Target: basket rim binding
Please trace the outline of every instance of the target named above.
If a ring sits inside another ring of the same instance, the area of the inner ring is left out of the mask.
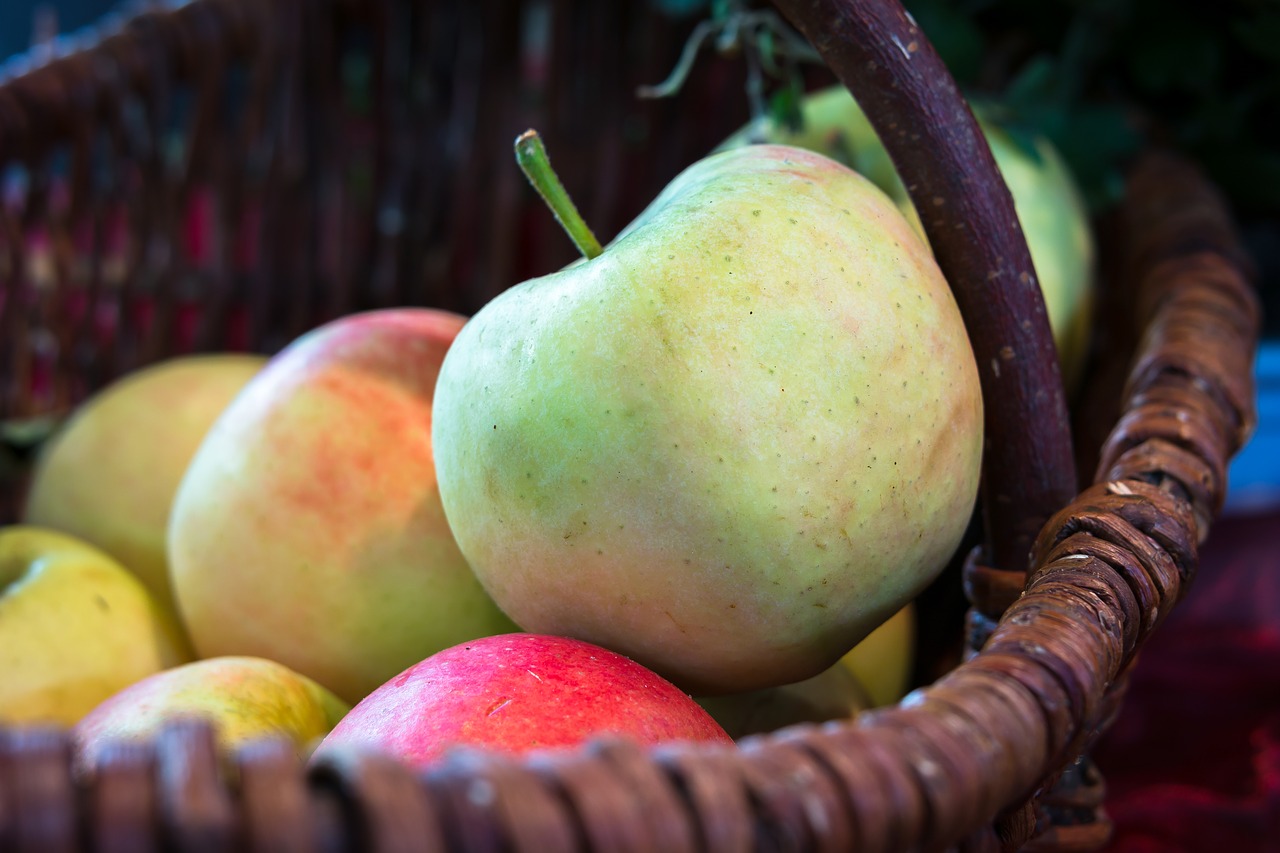
[[[644,825],[646,815],[609,799],[624,778],[649,799],[650,816],[684,814],[689,837],[745,847],[762,836],[814,849],[844,837],[871,849],[932,848],[968,838],[973,849],[1023,842],[1036,827],[1022,802],[1044,788],[1115,710],[1125,668],[1195,575],[1197,551],[1225,496],[1225,465],[1252,429],[1251,357],[1258,335],[1258,303],[1224,204],[1193,167],[1171,154],[1154,154],[1138,165],[1132,176],[1126,279],[1136,284],[1144,337],[1124,393],[1125,411],[1105,446],[1093,485],[1054,504],[1056,515],[1021,533],[1034,557],[1031,571],[974,565],[970,572],[1001,592],[977,608],[993,621],[984,649],[956,670],[892,708],[867,713],[853,723],[795,729],[745,740],[737,753],[677,746],[642,756],[621,743],[599,742],[568,758],[529,762],[463,754],[421,780],[378,758],[313,767],[306,781],[320,806],[286,805],[297,833],[319,833],[414,833],[466,849],[486,838],[584,838],[600,849],[644,844],[673,829]],[[234,806],[220,779],[207,730],[178,725],[149,749],[121,751],[118,763],[98,777],[73,781],[65,773],[68,746],[62,733],[0,732],[0,843],[20,836],[33,817],[19,806],[25,797],[56,797],[74,815],[77,788],[105,796],[107,781],[155,774],[182,794],[165,815],[172,837],[195,844],[203,826],[236,824],[235,808],[270,811],[271,790],[300,791],[300,771],[269,746],[246,754],[238,765],[241,806]],[[912,26],[896,1],[776,5],[828,34],[814,43],[836,54],[860,37],[855,27],[877,21],[875,44],[900,54],[891,26]],[[179,9],[150,15],[204,15],[203,22],[251,21],[243,0],[195,0]],[[35,90],[86,62],[89,52],[58,58],[17,81]],[[18,114],[0,111],[0,145],[25,137],[4,122]],[[58,783],[41,794],[21,787],[42,774]],[[993,163],[978,164],[982,187],[991,195]],[[483,804],[468,800],[481,782],[496,794]],[[975,227],[1004,210],[998,203],[983,208]],[[930,50],[916,31],[912,63]],[[144,29],[136,26],[110,37],[126,41]],[[842,14],[869,16],[854,24]],[[994,828],[988,821],[1010,806]]]

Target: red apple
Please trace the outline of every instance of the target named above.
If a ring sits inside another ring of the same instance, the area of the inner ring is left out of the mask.
[[[370,694],[347,714],[317,748],[316,755],[348,747],[375,749],[418,767],[429,765],[453,745],[466,745],[513,754],[558,747],[573,747],[597,735],[616,734],[646,745],[679,740],[731,743],[729,736],[691,697],[643,666],[619,654],[582,641],[556,636],[519,633],[488,637],[448,648],[413,666]]]

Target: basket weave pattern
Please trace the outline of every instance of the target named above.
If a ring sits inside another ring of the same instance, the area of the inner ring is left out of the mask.
[[[342,758],[303,767],[281,743],[256,744],[221,765],[208,728],[182,723],[148,744],[118,746],[93,774],[76,774],[65,731],[0,730],[0,850],[769,850],[1062,849],[1098,846],[1097,787],[1054,788],[1061,776],[1089,778],[1078,758],[1116,710],[1134,654],[1185,591],[1226,490],[1226,465],[1253,428],[1252,358],[1260,322],[1249,270],[1222,200],[1194,167],[1170,154],[1152,154],[1135,166],[1115,230],[1119,257],[1112,285],[1126,293],[1137,341],[1117,421],[1101,451],[1094,482],[1039,530],[1028,573],[984,566],[979,553],[965,568],[974,655],[931,686],[849,723],[795,727],[726,749],[675,745],[650,751],[603,739],[575,753],[524,760],[463,751],[418,776],[390,760]],[[514,128],[542,119],[585,141],[556,157],[570,189],[604,228],[625,223],[650,191],[725,135],[734,119],[711,106],[728,81],[716,65],[684,125],[661,104],[628,115],[617,92],[661,76],[681,39],[641,4],[553,4],[201,0],[179,10],[146,14],[115,35],[0,85],[0,162],[26,164],[26,178],[0,217],[0,413],[13,418],[60,412],[116,374],[169,353],[223,346],[273,351],[302,330],[346,311],[409,302],[472,311],[507,284],[567,259],[545,249],[506,151]],[[517,46],[525,6],[553,10],[548,26],[582,55]],[[374,57],[365,86],[343,87],[341,46],[366,39]],[[604,163],[623,180],[594,188],[585,177]],[[627,32],[625,51],[598,35]],[[648,63],[624,72],[627,49]],[[583,121],[605,128],[589,144]],[[435,159],[449,168],[428,174],[421,164]],[[537,91],[508,81],[546,81]],[[579,68],[607,69],[588,80]]]

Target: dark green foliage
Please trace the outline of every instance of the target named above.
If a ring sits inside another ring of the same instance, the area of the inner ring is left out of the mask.
[[[1197,159],[1224,189],[1242,214],[1269,217],[1280,214],[1280,0],[1044,0],[907,0],[906,4],[966,90],[1000,97],[1015,122],[1047,134],[1060,146],[1096,206],[1115,197],[1124,160],[1145,141],[1170,142]]]

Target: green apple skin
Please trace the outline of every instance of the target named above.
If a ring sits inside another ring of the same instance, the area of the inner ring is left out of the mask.
[[[166,724],[182,719],[200,719],[213,725],[218,749],[225,755],[252,741],[273,738],[288,741],[303,759],[349,710],[349,706],[322,686],[278,663],[254,657],[219,657],[189,663],[142,679],[106,699],[81,719],[72,732],[77,764],[92,769],[105,746],[116,742],[154,740]]]
[[[442,501],[461,549],[494,599],[524,630],[572,636],[624,653],[699,696],[801,681],[826,668],[921,590],[954,550],[972,512],[980,466],[982,406],[974,358],[956,304],[932,257],[888,198],[865,179],[828,158],[798,148],[760,145],[715,154],[686,169],[599,257],[511,288],[484,307],[463,329],[440,371],[433,428]]]
[[[432,397],[440,362],[466,318],[448,312],[407,308],[366,312],[337,319],[299,338],[277,355],[224,412],[199,448],[177,492],[169,528],[169,555],[179,609],[200,656],[249,655],[280,661],[353,703],[410,665],[443,648],[484,635],[507,632],[515,628],[486,595],[455,544],[439,501],[431,441]]]
[[[137,578],[102,550],[62,533],[28,525],[11,525],[0,528],[0,725],[47,724],[70,726],[111,694],[143,678],[190,660],[190,653],[178,625]]]
[[[1067,388],[1077,388],[1084,367],[1096,294],[1096,247],[1087,209],[1071,171],[1051,141],[1043,135],[1030,135],[1019,142],[995,117],[997,108],[989,102],[975,101],[971,104],[999,169],[1009,189],[1039,279]],[[788,144],[823,153],[860,172],[891,196],[923,237],[923,229],[907,191],[869,120],[845,87],[833,86],[810,94],[802,100],[800,128],[794,130],[769,120],[743,128],[724,142],[718,150],[759,142]]]
[[[260,355],[222,353],[174,358],[126,375],[84,402],[52,439],[37,461],[23,514],[25,523],[61,530],[104,550],[137,575],[166,607],[174,608],[166,555],[166,528],[175,491],[200,443],[220,413],[267,361]]]

